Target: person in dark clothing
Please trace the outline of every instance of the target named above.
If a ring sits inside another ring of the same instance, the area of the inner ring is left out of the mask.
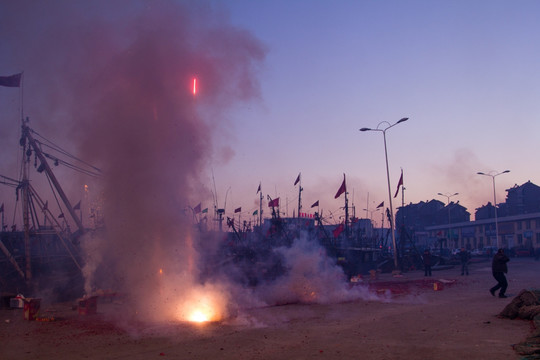
[[[461,266],[461,275],[469,275],[468,265],[470,260],[470,253],[467,251],[462,247],[460,252],[459,255]]]
[[[423,257],[424,268],[425,272],[425,276],[432,276],[431,269],[432,262],[431,255],[429,251],[430,250],[425,250],[422,259]]]
[[[493,258],[492,265],[492,271],[493,277],[497,280],[497,284],[489,290],[492,296],[495,296],[495,291],[500,289],[498,297],[502,298],[506,298],[505,293],[507,289],[508,283],[505,275],[508,271],[507,264],[510,260],[504,253],[503,249],[499,249]]]

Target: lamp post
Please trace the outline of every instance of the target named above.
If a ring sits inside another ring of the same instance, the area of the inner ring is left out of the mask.
[[[444,196],[447,198],[448,216],[448,238],[449,244],[447,245],[450,245],[451,223],[450,208],[449,206],[450,202],[450,198],[454,196],[456,196],[460,193],[448,194],[444,194],[439,192],[438,195],[443,196]]]
[[[391,222],[390,220],[392,243],[393,243],[394,257],[394,265],[396,270],[398,267],[397,249],[394,228],[394,221],[391,190],[389,170],[387,149],[386,136],[386,131],[396,125],[400,123],[404,122],[409,119],[405,117],[395,123],[391,124],[385,121],[379,123],[375,129],[369,128],[364,128],[358,129],[363,132],[366,131],[377,131],[382,132],[383,136],[384,144],[387,178],[389,200],[390,214]],[[384,129],[379,128],[383,124],[387,125]]]
[[[495,177],[502,174],[511,172],[509,171],[511,170],[507,170],[497,173],[496,171],[492,171],[488,173],[478,172],[476,173],[479,175],[489,176],[492,178],[493,190],[494,203],[495,215],[495,224],[496,240],[497,248],[501,248],[501,243],[499,239],[498,232],[498,228],[497,207],[496,197],[495,182]]]

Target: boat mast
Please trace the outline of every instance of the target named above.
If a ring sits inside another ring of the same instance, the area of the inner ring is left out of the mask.
[[[34,151],[36,155],[39,159],[43,168],[46,172],[57,191],[68,211],[81,233],[84,233],[84,228],[82,223],[80,219],[75,212],[72,206],[55,176],[47,162],[45,157],[40,148],[37,144],[32,135],[29,127],[23,124],[22,131],[22,137],[28,140],[29,149],[31,147]]]
[[[348,192],[349,191],[345,190],[345,232],[348,237],[349,235],[349,219],[348,198],[347,196]]]
[[[30,145],[27,146],[25,135],[25,129],[26,127],[24,118],[22,121],[22,136],[20,144],[23,146],[23,177],[21,185],[22,186],[23,204],[23,219],[24,233],[25,255],[25,273],[26,281],[30,282],[32,278],[31,259],[31,254],[29,234],[29,181],[28,176],[31,152]],[[28,117],[25,121],[28,122]]]
[[[301,185],[301,172],[298,176],[299,193],[298,200],[298,218],[300,218],[300,214],[302,206],[301,203],[301,194],[303,190],[302,186]]]
[[[261,188],[261,183],[259,186],[260,197],[259,216],[259,226],[263,227],[262,226],[262,216],[263,210],[262,208],[263,196]]]

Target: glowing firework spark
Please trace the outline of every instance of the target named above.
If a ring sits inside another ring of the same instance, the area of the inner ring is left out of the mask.
[[[199,310],[195,310],[188,318],[188,321],[195,322],[206,322],[210,320],[208,315]]]
[[[226,310],[227,296],[216,289],[208,288],[200,288],[196,289],[191,289],[187,298],[180,302],[177,309],[176,318],[183,321],[195,322],[199,323],[220,321],[225,317],[227,312]]]
[[[196,95],[197,91],[197,79],[195,78],[193,78],[193,95]]]

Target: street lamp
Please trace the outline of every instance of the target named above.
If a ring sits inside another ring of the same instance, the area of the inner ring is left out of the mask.
[[[496,171],[492,171],[488,173],[478,172],[476,173],[479,175],[489,176],[492,178],[493,188],[494,203],[495,213],[495,224],[496,238],[497,248],[501,248],[501,245],[498,234],[498,229],[497,208],[496,196],[495,185],[495,177],[502,174],[511,172],[509,171],[511,170],[507,170],[497,173]]]
[[[396,270],[398,267],[397,249],[394,228],[394,221],[391,190],[388,160],[387,150],[386,135],[386,131],[392,127],[400,123],[407,121],[408,119],[406,116],[395,123],[391,124],[385,121],[379,123],[375,129],[369,128],[364,128],[358,129],[363,132],[366,131],[377,131],[382,132],[383,136],[384,144],[387,178],[388,190],[390,213],[391,222],[390,220],[391,229],[391,233],[394,252],[394,263]],[[384,129],[380,129],[381,124],[385,124],[387,125]]]
[[[460,193],[448,194],[444,194],[439,192],[438,195],[443,196],[444,196],[447,198],[448,216],[448,241],[449,243],[447,244],[449,247],[450,243],[451,226],[450,215],[450,208],[449,206],[450,202],[450,198],[454,196],[456,196]],[[442,250],[442,245],[441,248]]]

